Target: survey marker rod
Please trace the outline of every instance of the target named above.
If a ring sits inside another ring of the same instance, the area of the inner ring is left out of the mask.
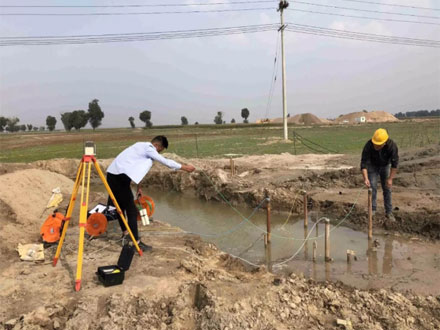
[[[286,85],[286,66],[285,57],[284,34],[284,29],[285,29],[283,13],[284,9],[287,8],[288,4],[287,0],[282,0],[279,4],[280,17],[281,25],[280,29],[281,37],[281,44],[282,66],[282,85],[283,107],[283,124],[284,140],[286,141],[288,140],[287,117],[287,108]]]
[[[372,239],[373,235],[373,228],[372,203],[372,188],[368,189],[368,239]]]
[[[313,262],[316,262],[316,258],[317,244],[316,240],[314,241],[313,242],[313,256],[312,258]]]
[[[304,192],[304,223],[304,227],[308,227],[308,197],[307,192]]]
[[[266,197],[267,203],[266,207],[267,211],[267,243],[270,244],[271,240],[271,210],[270,199],[268,194],[266,191]]]
[[[330,262],[331,261],[330,254],[330,221],[327,217],[325,220],[325,260],[326,262]]]
[[[140,249],[135,238],[121,209],[118,203],[117,202],[115,197],[111,190],[111,189],[99,165],[98,161],[94,158],[92,158],[96,170],[97,170],[98,174],[100,177],[115,207],[123,222],[136,249],[140,256],[144,253]]]
[[[80,180],[82,173],[83,165],[83,161],[81,160],[79,164],[72,194],[69,202],[67,211],[64,220],[63,228],[59,242],[57,248],[56,253],[53,259],[53,266],[55,267],[59,258],[64,240],[66,235],[67,229],[70,222],[71,215],[72,215],[76,199],[80,184]]]

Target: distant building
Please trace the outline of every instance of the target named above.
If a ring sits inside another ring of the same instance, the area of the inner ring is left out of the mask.
[[[362,117],[356,117],[355,120],[356,123],[365,123],[366,121],[366,117],[364,116],[360,116]]]

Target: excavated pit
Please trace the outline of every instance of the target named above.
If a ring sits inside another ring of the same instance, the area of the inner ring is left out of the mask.
[[[299,275],[267,272],[265,265],[249,270],[241,261],[222,252],[213,244],[203,241],[195,235],[175,234],[179,229],[166,223],[168,219],[161,219],[142,232],[154,248],[152,253],[134,259],[123,285],[107,288],[100,285],[95,274],[97,266],[114,264],[121,250],[119,227],[113,222],[106,234],[94,240],[86,240],[84,250],[83,285],[79,293],[73,291],[78,242],[77,209],[74,214],[57,268],[50,265],[56,247],[46,249],[46,260],[42,263],[20,262],[15,249],[17,244],[38,242],[40,224],[51,210],[44,210],[52,189],[59,186],[66,197],[70,194],[73,184],[71,178],[76,172],[78,161],[66,160],[53,160],[20,166],[0,163],[0,223],[1,275],[0,306],[0,324],[6,329],[112,329],[116,328],[187,329],[316,329],[339,328],[337,320],[350,321],[355,329],[431,329],[440,327],[440,296],[435,294],[438,284],[427,294],[413,293],[403,277],[399,285],[390,289],[356,289],[338,282],[317,282]],[[236,158],[237,176],[230,177],[229,159],[183,160],[194,164],[200,171],[190,175],[155,166],[143,184],[149,190],[175,191],[204,200],[222,201],[219,192],[234,205],[244,205],[252,209],[262,200],[265,188],[269,192],[274,212],[282,215],[292,210],[300,215],[303,206],[300,199],[295,198],[298,191],[304,189],[310,194],[312,217],[314,212],[344,216],[356,200],[356,194],[361,188],[359,172],[355,161],[343,156],[294,156],[286,154]],[[384,260],[380,249],[387,244],[386,237],[413,236],[415,244],[424,244],[427,238],[434,239],[426,244],[437,244],[439,218],[438,147],[421,151],[411,156],[403,156],[401,169],[395,183],[393,198],[399,223],[391,226],[379,216],[374,223],[375,230],[389,232],[377,251],[378,260]],[[366,195],[358,199],[348,225],[363,232],[366,227]],[[98,192],[91,194],[90,204],[105,201],[105,194]],[[105,168],[111,160],[105,160],[100,162]],[[372,275],[369,281],[376,282],[378,276]],[[93,184],[100,183],[95,174]],[[438,253],[432,257],[439,263]],[[66,198],[60,208],[66,208]]]

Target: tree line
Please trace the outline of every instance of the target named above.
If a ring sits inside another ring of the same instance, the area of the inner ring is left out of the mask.
[[[430,110],[432,111],[426,110],[409,111],[404,113],[402,112],[398,112],[396,115],[395,113],[395,117],[400,118],[408,118],[421,117],[425,117],[440,116],[440,109],[435,109],[437,110]]]
[[[61,113],[61,121],[66,131],[71,131],[72,129],[79,130],[84,127],[89,123],[94,130],[100,126],[104,117],[104,113],[100,107],[98,99],[93,99],[88,105],[88,110],[73,110],[75,111]],[[9,131],[7,132],[30,131],[45,131],[47,126],[48,131],[54,131],[57,121],[56,117],[51,116],[47,116],[46,121],[46,126],[42,126],[38,127],[31,124],[24,125],[19,125],[20,119],[16,117],[8,118],[0,116],[0,132]],[[154,125],[151,119],[152,115],[151,111],[145,110],[140,113],[139,118],[144,123],[146,128],[150,128]],[[223,112],[219,111],[214,119],[214,124],[223,124],[227,123],[223,119]],[[246,108],[241,109],[241,116],[243,119],[243,123],[248,123],[248,118],[251,112]],[[189,123],[188,119],[183,115],[181,118],[181,125],[188,125]],[[131,115],[128,120],[132,128],[135,128],[135,119]],[[233,117],[230,123],[235,123],[235,119]],[[198,125],[197,121],[194,125]]]
[[[92,126],[93,130],[100,126],[104,117],[104,113],[99,105],[99,100],[94,98],[89,104],[87,113],[85,110],[77,110],[70,112],[61,113],[61,121],[66,131],[71,131],[74,127],[77,131],[84,127],[85,127],[88,122]],[[0,119],[0,132],[9,131],[7,132],[30,131],[43,131],[45,130],[54,131],[57,121],[55,117],[49,115],[46,119],[46,126],[35,126],[31,124],[23,125],[19,125],[20,119],[16,117],[8,118],[1,116]]]

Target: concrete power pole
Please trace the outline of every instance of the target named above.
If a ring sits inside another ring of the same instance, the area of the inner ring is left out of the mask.
[[[282,65],[282,84],[283,106],[283,124],[284,140],[287,141],[288,139],[287,115],[287,110],[286,87],[286,71],[285,58],[284,35],[284,31],[285,27],[284,23],[283,10],[287,8],[289,4],[287,0],[280,0],[279,5],[278,11],[280,12],[281,25],[280,29],[281,33],[281,43]]]

